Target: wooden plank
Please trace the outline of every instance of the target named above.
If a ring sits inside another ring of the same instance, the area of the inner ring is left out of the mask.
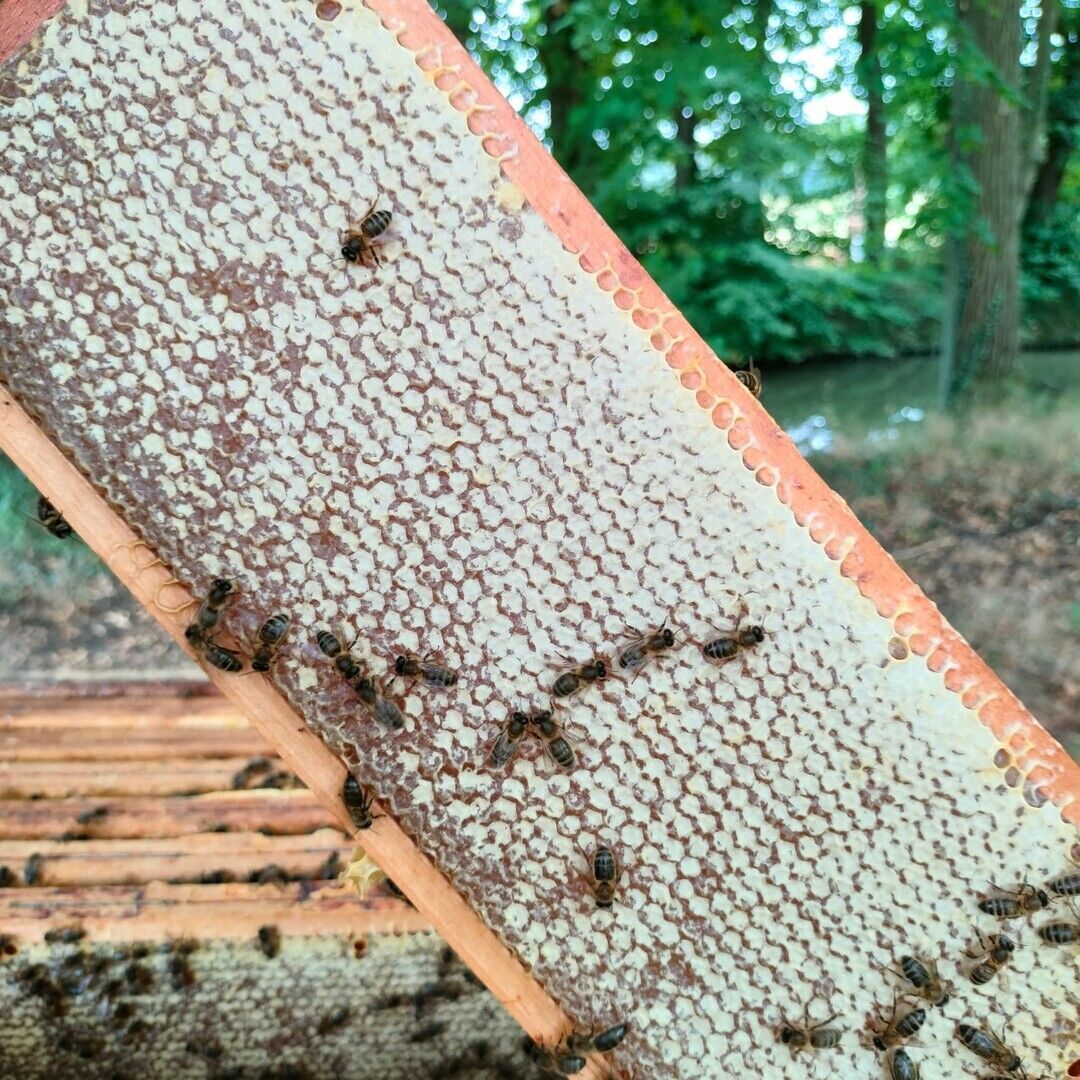
[[[0,732],[26,730],[30,731],[121,728],[133,730],[206,731],[218,730],[251,731],[250,725],[236,707],[221,697],[206,696],[189,699],[160,694],[148,694],[108,698],[87,698],[79,696],[49,697],[42,700],[21,694],[5,698],[0,695]]]
[[[0,799],[38,799],[45,798],[174,795],[190,795],[222,791],[230,788],[233,776],[249,762],[250,757],[177,759],[152,762],[125,760],[96,762],[40,761],[0,762]]]
[[[64,5],[64,0],[7,0],[0,6],[3,10],[0,14],[0,63],[28,42],[37,31],[41,23],[56,14]]]
[[[213,791],[203,795],[155,798],[135,796],[112,798],[0,799],[0,838],[12,840],[60,840],[65,834],[75,838],[114,839],[181,836],[198,832],[262,832],[279,835],[300,834],[334,826],[334,819],[307,789],[279,790],[258,788],[239,791]],[[78,820],[97,813],[93,820]]]
[[[331,856],[344,865],[353,849],[346,835],[335,829],[321,829],[307,835],[267,836],[257,833],[204,833],[177,837],[70,841],[0,839],[0,867],[6,867],[18,879],[23,878],[27,861],[32,855],[38,858],[40,885],[78,887],[115,884],[139,884],[160,881],[197,883],[213,874],[226,874],[236,881],[252,880],[252,876],[273,866],[294,879],[317,879],[328,876],[322,872]]]
[[[274,924],[284,933],[303,935],[350,935],[359,938],[371,933],[411,933],[431,930],[430,923],[418,911],[397,899],[382,897],[361,901],[351,888],[326,886],[312,890],[309,884],[297,883],[284,886],[240,884],[214,885],[173,885],[158,883],[145,886],[109,886],[78,889],[22,888],[0,890],[0,927],[23,941],[40,940],[51,927],[78,925],[95,941],[162,941],[183,937],[234,939],[255,934],[261,925]]]
[[[212,683],[202,677],[192,678],[122,677],[111,675],[105,678],[57,678],[44,682],[17,676],[0,685],[0,706],[7,702],[22,699],[42,703],[59,698],[82,701],[94,699],[115,699],[127,697],[145,697],[149,693],[159,697],[194,700],[205,697],[220,698],[220,693]]]
[[[251,729],[225,730],[188,729],[112,728],[98,729],[92,728],[75,730],[53,729],[44,731],[21,729],[0,733],[0,760],[11,762],[78,761],[87,762],[110,761],[164,760],[174,753],[189,758],[256,757],[267,752],[267,742]]]

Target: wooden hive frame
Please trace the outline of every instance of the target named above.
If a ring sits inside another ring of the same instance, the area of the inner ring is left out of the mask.
[[[414,61],[416,79],[435,87],[508,180],[498,196],[503,206],[536,212],[574,261],[567,277],[586,278],[652,351],[697,410],[692,418],[682,404],[677,408],[718,450],[733,455],[760,490],[760,499],[781,514],[792,545],[806,541],[807,559],[825,557],[838,581],[853,588],[890,632],[887,664],[915,661],[920,687],[938,676],[937,707],[949,696],[972,739],[988,728],[1007,758],[1006,785],[1018,789],[1032,806],[1054,806],[1072,827],[1080,821],[1078,768],[974,654],[797,454],[796,450],[693,331],[557,167],[426,6],[414,0],[371,0],[368,7]],[[191,596],[155,558],[164,538],[158,529],[153,550],[143,545],[149,522],[140,521],[141,537],[114,512],[75,463],[70,445],[62,453],[12,394],[0,396],[0,444],[178,641],[188,620],[176,608]],[[385,817],[364,835],[365,846],[521,1023],[536,1038],[551,1041],[565,1033],[569,1019],[391,817]],[[320,740],[267,681],[260,678],[238,680],[211,673],[221,688],[257,725],[345,827],[349,822],[339,797],[344,770],[339,757]],[[21,2],[0,12],[0,59],[25,39],[29,5]],[[316,17],[331,22],[356,15],[335,4],[318,6]],[[1044,814],[1045,841],[1067,835]],[[674,750],[669,763],[675,776],[691,768]],[[40,420],[48,422],[40,397],[34,406]],[[599,1075],[603,1065],[590,1063],[591,1075]]]
[[[203,1077],[209,1065],[224,1075],[290,1068],[294,1075],[338,1074],[378,1078],[407,1062],[413,1071],[486,1078],[499,1067],[518,1073],[527,1067],[512,1020],[472,978],[414,908],[390,894],[372,865],[349,867],[364,883],[362,900],[339,874],[354,850],[326,808],[282,768],[273,750],[210,685],[157,683],[0,689],[0,1008],[7,1020],[0,1034],[0,1067],[24,1080],[71,1075],[125,1075],[134,1055],[175,1076]],[[248,1005],[234,1008],[240,986]]]

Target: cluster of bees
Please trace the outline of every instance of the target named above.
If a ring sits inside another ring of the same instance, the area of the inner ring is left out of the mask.
[[[494,768],[504,768],[512,761],[527,730],[534,730],[543,741],[546,754],[559,768],[572,768],[577,761],[573,743],[556,718],[556,710],[591,687],[601,685],[614,670],[635,677],[650,663],[674,649],[679,635],[665,623],[645,633],[633,632],[613,657],[595,656],[584,663],[573,663],[556,673],[550,687],[551,706],[539,712],[514,711],[492,746],[486,760]],[[444,692],[457,684],[458,674],[434,658],[408,654],[398,655],[386,677],[377,680],[339,636],[323,628],[314,635],[317,647],[378,723],[392,732],[405,726],[401,708],[387,693],[387,679],[404,678]],[[217,636],[225,607],[238,590],[230,578],[214,578],[184,636],[196,654],[218,670],[236,674],[244,669],[244,659],[238,650],[222,644]],[[556,1048],[529,1043],[528,1052],[540,1069],[566,1076],[583,1070],[587,1053],[612,1051],[625,1037],[630,1027],[620,1022],[597,1032],[573,1032]],[[587,854],[591,889],[597,908],[608,909],[614,905],[621,871],[614,848],[601,843]],[[250,670],[269,672],[288,633],[291,621],[285,612],[269,616],[249,640]],[[762,626],[739,626],[729,632],[711,636],[699,645],[704,659],[721,665],[765,641]],[[341,795],[356,830],[369,829],[378,817],[372,810],[375,796],[347,772]]]
[[[895,973],[911,987],[904,994],[920,1002],[909,1008],[894,996],[891,1014],[887,1021],[879,1014],[877,1022],[871,1025],[871,1043],[875,1049],[886,1054],[890,1080],[921,1080],[921,1072],[903,1044],[918,1034],[929,1016],[923,1005],[942,1006],[950,1000],[951,988],[938,974],[935,962],[907,954],[900,959],[900,971]],[[1050,907],[1055,900],[1064,899],[1068,905],[1073,918],[1046,922],[1037,929],[1038,936],[1049,945],[1080,943],[1080,914],[1073,899],[1080,895],[1080,872],[1073,871],[1057,876],[1040,887],[1024,881],[1015,891],[992,886],[995,893],[978,901],[979,910],[1000,920],[1026,920]],[[1027,1077],[1021,1058],[994,1032],[963,1021],[955,1029],[956,1038],[970,1051],[996,1071],[982,1076],[979,1080],[1004,1080]],[[975,986],[985,986],[1005,967],[1017,948],[1016,936],[1003,933],[986,934],[976,929],[979,948],[964,953],[971,962],[966,971],[968,980]],[[842,1032],[831,1025],[837,1016],[811,1025],[804,1014],[802,1023],[793,1023],[784,1018],[777,1029],[778,1040],[790,1047],[793,1056],[803,1050],[824,1050],[838,1046]]]

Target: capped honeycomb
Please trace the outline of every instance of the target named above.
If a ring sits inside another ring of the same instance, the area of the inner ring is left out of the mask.
[[[713,367],[677,364],[679,342],[640,309],[618,272],[569,249],[550,223],[579,198],[567,185],[539,212],[545,182],[513,169],[514,147],[485,135],[466,60],[433,68],[418,5],[263,1],[184,8],[84,1],[69,4],[0,75],[0,377],[179,580],[200,592],[216,574],[241,582],[228,624],[241,641],[272,611],[291,611],[295,624],[272,677],[312,730],[337,751],[580,1028],[629,1021],[632,1033],[611,1059],[636,1077],[790,1076],[791,1051],[775,1037],[781,1019],[836,1017],[841,1043],[796,1066],[852,1079],[883,1072],[865,1025],[899,985],[886,972],[907,951],[937,959],[957,992],[929,1018],[912,1053],[928,1077],[973,1075],[980,1064],[952,1035],[958,1020],[1001,1029],[1032,1075],[1057,1075],[1080,1053],[1078,953],[1044,946],[1026,924],[1007,976],[979,989],[965,982],[963,951],[997,925],[975,907],[990,878],[1010,887],[1061,872],[1078,833],[1036,778],[1053,772],[1056,792],[1078,789],[1075,773],[1014,702],[985,724],[988,699],[947,673],[962,644],[945,628],[942,662],[883,600],[886,560],[872,551],[862,579],[849,571],[852,546],[815,526],[842,511],[793,512],[812,478],[732,379],[714,394]],[[573,769],[556,768],[531,732],[511,765],[496,771],[484,759],[513,709],[541,709],[560,666],[617,653],[630,636],[669,621],[678,643],[633,679],[616,674],[557,711],[578,755]],[[313,642],[316,629],[341,627],[376,670],[400,651],[436,654],[461,674],[450,693],[400,686],[406,723],[396,734],[376,725]],[[393,212],[376,268],[343,264],[340,232],[373,207]],[[594,907],[583,852],[604,841],[624,865],[614,908]],[[743,620],[762,625],[765,640],[722,666],[705,661],[697,644]],[[738,426],[756,433],[755,458]]]

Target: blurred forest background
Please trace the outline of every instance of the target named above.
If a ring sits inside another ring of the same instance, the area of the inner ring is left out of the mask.
[[[607,220],[721,356],[792,362],[834,356],[888,357],[936,349],[946,328],[951,362],[945,392],[963,396],[981,377],[1000,379],[1015,363],[1019,339],[1043,346],[1080,341],[1080,155],[1073,154],[1080,123],[1080,0],[1011,3],[1007,0],[757,0],[696,3],[673,0],[441,0],[445,19]]]
[[[1080,0],[708,0],[441,0],[441,15],[599,210],[723,359],[737,367],[753,358],[764,371],[763,403],[823,475],[1015,691],[1080,759],[1080,423]],[[0,461],[0,634],[7,644],[0,676],[34,679],[86,673],[192,670],[80,544],[56,542],[21,514],[33,509],[33,493],[9,463]]]

